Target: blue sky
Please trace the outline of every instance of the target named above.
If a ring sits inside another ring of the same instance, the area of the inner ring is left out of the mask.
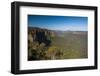
[[[73,31],[87,31],[88,30],[87,26],[88,28],[88,17],[84,17],[74,16],[58,16],[44,15],[28,15],[28,26],[34,27],[47,28],[45,29],[55,30],[59,30],[64,31],[68,30]]]

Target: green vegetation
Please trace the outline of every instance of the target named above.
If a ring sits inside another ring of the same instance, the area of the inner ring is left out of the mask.
[[[28,30],[28,60],[46,60],[50,59],[48,60],[63,59],[73,59],[82,58],[86,58],[88,57],[87,44],[87,32],[85,31],[57,31],[44,29],[29,27]]]

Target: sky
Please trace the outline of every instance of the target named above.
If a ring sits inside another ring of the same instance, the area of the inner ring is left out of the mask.
[[[84,17],[74,16],[55,16],[51,15],[53,16],[49,15],[28,15],[28,26],[35,27],[43,28],[53,30],[68,31],[66,30],[73,31],[87,31],[88,29],[88,17]]]

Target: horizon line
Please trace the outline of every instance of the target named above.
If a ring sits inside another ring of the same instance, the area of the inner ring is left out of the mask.
[[[67,29],[69,30],[66,29],[66,30],[54,29],[50,29],[42,27],[38,27],[28,26],[29,27],[37,28],[50,30],[57,31],[89,31],[87,30],[71,30]]]

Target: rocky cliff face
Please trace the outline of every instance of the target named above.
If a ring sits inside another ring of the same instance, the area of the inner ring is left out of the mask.
[[[34,27],[29,27],[28,30],[28,41],[30,42],[37,41],[39,44],[44,43],[47,45],[45,46],[49,46],[51,42],[50,39],[52,37],[55,35],[54,32],[51,31],[46,29],[34,28],[36,27],[32,28]]]
[[[54,59],[58,58],[58,55],[61,56],[59,55],[60,53],[59,49],[56,48],[58,47],[52,46],[52,39],[51,38],[55,36],[55,35],[54,31],[45,29],[29,27],[28,30],[28,60],[35,60],[50,59]]]

